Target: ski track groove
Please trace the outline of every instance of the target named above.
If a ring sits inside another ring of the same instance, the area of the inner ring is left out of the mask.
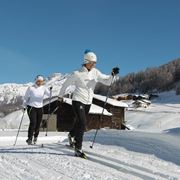
[[[38,160],[34,158],[34,155],[39,154],[45,155],[48,154],[48,155],[52,153],[51,152],[46,152],[42,150],[37,152],[38,151],[21,151],[26,149],[33,150],[39,150],[40,146],[38,148],[36,145],[34,149],[34,147],[26,148],[22,148],[18,153],[17,150],[19,149],[14,149],[14,151],[11,149],[5,150],[5,153],[11,154],[11,157],[16,156],[13,154],[25,154],[25,156],[26,157],[22,158],[22,155],[19,159],[23,160],[21,159],[28,161],[26,160],[30,161],[30,165],[33,166],[31,167],[38,166],[38,168],[42,168],[42,166],[45,170],[42,171],[44,172],[48,172],[50,168],[51,169],[51,173],[46,174],[47,176],[45,177],[49,176],[48,180],[49,179],[59,179],[68,180],[73,178],[68,176],[68,175],[63,174],[60,170],[59,172],[55,167],[51,166],[51,163],[47,163],[46,161],[40,161],[42,160],[49,159],[47,158],[38,157]],[[59,156],[61,154],[55,153],[57,154],[53,153],[51,154],[53,155],[57,155]],[[41,174],[42,177],[39,177],[39,179],[43,179],[44,174]],[[51,175],[55,175],[57,177],[50,177]],[[33,157],[31,156],[33,153]],[[59,177],[60,175],[61,173],[61,177]],[[16,157],[15,157],[16,159],[18,158]],[[31,168],[30,166],[29,168]],[[2,151],[1,152],[2,154]],[[41,163],[42,162],[44,163]]]
[[[34,172],[33,168],[29,166],[30,165],[25,163],[27,162],[17,157],[14,157],[13,155],[6,157],[8,156],[2,155],[4,156],[3,167],[5,171],[6,175],[5,177],[7,178],[2,177],[2,179],[12,179],[12,171],[14,176],[13,179],[15,178],[18,179],[26,178],[27,179],[32,179],[30,178],[39,179],[36,177],[39,177],[39,174],[37,174]],[[29,170],[34,173],[35,173],[35,174],[29,173]],[[9,170],[8,168],[11,164],[11,169]],[[25,166],[22,165],[26,165],[26,169]],[[17,173],[18,171],[18,175]]]
[[[71,177],[70,177],[66,175],[60,171],[57,170],[57,169],[50,165],[50,163],[48,163],[48,164],[43,161],[43,166],[41,162],[38,161],[40,160],[34,160],[33,158],[33,164],[37,166],[38,163],[39,167],[43,167],[43,168],[47,169],[48,172],[50,168],[51,170],[51,174],[56,175],[54,176],[58,179],[62,179],[63,177],[64,180],[67,179],[68,180],[70,178],[71,180]],[[61,173],[61,178],[60,176]]]
[[[77,157],[74,156],[74,152],[73,154],[72,151],[70,151],[66,150],[68,151],[64,150],[60,149],[61,150],[57,149],[54,149],[54,147],[49,147],[53,145],[48,144],[48,147],[46,144],[44,148],[52,150],[56,152],[60,152],[64,153],[64,154],[72,157],[74,159],[72,160],[77,160]],[[84,170],[82,166],[80,165],[83,164],[85,161],[86,163],[86,159],[84,162],[84,159],[78,158],[78,161],[81,161],[81,164],[75,164],[75,165],[77,168],[82,170],[83,171]],[[96,178],[95,179],[100,179],[104,180],[105,179],[100,176],[95,176]],[[88,170],[91,171],[91,167],[90,166]],[[86,170],[88,168],[86,165]],[[113,180],[116,180],[114,177]],[[94,176],[93,174],[93,180],[94,178]],[[101,171],[103,170],[101,169],[100,169]],[[97,166],[96,169],[98,168]],[[107,179],[109,180],[109,178]],[[118,180],[118,178],[116,179]],[[72,154],[69,154],[70,153]]]
[[[92,152],[86,150],[85,152],[89,154],[87,155],[90,155],[95,156],[99,158],[100,156],[103,159],[105,159],[109,161],[114,162],[118,164],[120,164],[131,167],[132,168],[142,171],[152,174],[156,175],[162,178],[169,179],[177,179],[176,177],[172,177],[172,176],[167,174],[163,174],[160,172],[154,172],[154,171],[140,166],[133,164],[129,164],[125,162],[121,161],[117,159],[115,159],[111,157],[104,156],[100,154]],[[153,150],[160,152],[161,149],[157,146],[156,146],[153,144],[152,146],[156,148]],[[164,150],[168,153],[170,151],[166,150]],[[149,142],[148,145],[151,145]]]
[[[44,154],[60,155],[61,159],[57,161],[61,163],[57,163],[54,161],[55,159],[52,161],[52,164],[56,164],[55,163],[58,165],[57,167],[61,166],[61,169],[63,168],[64,164],[62,164],[63,159],[65,163],[66,161],[67,163],[70,159],[67,158],[67,156],[72,156],[68,154],[67,153],[67,152],[63,154],[57,153],[47,152],[47,153],[42,149],[46,149],[44,148],[42,148],[41,151],[36,152],[38,151],[33,152],[32,150],[40,150],[38,149],[42,147],[41,146],[36,146],[32,147],[32,146],[28,148],[12,149],[14,148],[4,149],[0,149],[1,150],[1,154],[4,150],[4,154],[11,154],[11,158],[12,156],[13,158],[14,154],[25,154],[25,156],[23,159],[21,155],[20,159],[22,160],[26,159],[26,161],[30,161],[32,167],[34,166],[38,166],[39,168],[43,168],[47,169],[43,171],[45,171],[51,169],[51,174],[56,175],[56,178],[51,178],[50,177],[47,179],[57,179],[57,178],[62,180],[66,180],[73,179],[73,174],[77,173],[76,172],[75,170],[72,174],[72,176],[68,176],[68,175],[70,172],[68,171],[63,174],[62,171],[55,168],[56,167],[51,166],[50,160],[52,160],[52,157],[49,159],[49,157],[46,158],[38,157],[38,160],[34,158],[34,154]],[[76,169],[77,168],[81,171],[79,172],[83,172],[84,168],[77,164],[76,165]],[[93,175],[93,178],[97,179],[101,179],[101,177],[96,175]],[[54,151],[57,152],[57,150],[51,149],[53,150],[49,149],[54,152]],[[64,176],[59,177],[59,175],[61,174]],[[38,179],[44,179],[40,177],[39,177]],[[29,151],[25,151],[23,150],[28,150],[29,148]],[[76,158],[72,155],[73,158],[75,159]],[[33,154],[33,158],[32,156],[29,156]],[[65,155],[63,158],[62,155]],[[44,160],[48,160],[49,161],[44,161]],[[5,177],[4,175],[1,177]],[[17,177],[17,179],[21,179],[19,178]],[[41,163],[42,161],[43,163],[43,164]],[[19,157],[14,157],[17,158]],[[52,172],[53,169],[53,174]],[[91,170],[90,168],[89,170]],[[8,179],[7,177],[6,179]],[[44,163],[45,162],[47,163]]]
[[[88,151],[84,151],[87,152],[89,154],[94,156],[103,158],[110,161],[115,162],[119,164],[120,164],[131,167],[132,168],[142,171],[152,174],[159,176],[163,178],[169,178],[169,175],[165,175],[159,172],[153,172],[153,171],[143,167],[137,165],[131,164],[126,163],[117,159],[116,159],[109,157],[105,156],[95,153]]]
[[[3,180],[3,178],[7,180],[11,175],[15,173],[16,179],[29,179],[38,180],[43,179],[44,175],[43,172],[44,172],[48,172],[50,168],[52,172],[47,174],[48,179],[51,180],[57,179],[68,180],[73,178],[73,174],[78,172],[73,169],[74,172],[70,172],[64,168],[63,174],[61,171],[64,165],[67,166],[72,166],[72,162],[76,161],[77,157],[74,157],[74,153],[72,152],[72,148],[68,147],[64,144],[55,143],[53,144],[44,144],[44,147],[41,147],[41,145],[34,145],[26,147],[8,148],[1,148],[0,151],[1,156],[0,162],[2,161],[4,162],[3,167],[5,170],[13,161],[13,165],[10,174],[6,169],[5,174],[1,172],[0,177]],[[129,164],[120,160],[109,157],[104,156],[98,153],[95,153],[87,150],[84,152],[87,152],[89,157],[88,160],[78,159],[82,163],[73,163],[73,168],[75,164],[75,169],[81,170],[80,173],[84,171],[83,166],[86,166],[86,161],[90,161],[98,164],[101,166],[105,166],[108,168],[113,169],[125,174],[131,175],[135,178],[150,180],[157,179],[166,179],[177,180],[177,178],[169,175],[163,174],[159,172],[155,172],[146,168],[133,164]],[[39,169],[43,167],[44,168],[42,172],[36,171],[32,168],[36,165]],[[98,179],[102,179],[102,177],[93,174],[93,178]],[[152,144],[154,151],[161,150]],[[86,167],[86,171],[93,172],[90,166],[88,170]],[[36,158],[33,158],[38,154],[42,154],[43,155]],[[48,153],[45,149],[51,150]],[[19,156],[19,154],[24,154],[24,156]],[[151,143],[147,143],[146,145],[151,145]],[[6,156],[7,154],[11,154],[11,156]],[[53,163],[57,166],[52,166]],[[49,156],[42,156],[46,154]],[[56,178],[52,177],[53,174]],[[63,163],[67,161],[69,163]],[[17,174],[14,172],[20,172]],[[116,178],[113,176],[113,180]],[[67,158],[72,157],[73,159]],[[57,157],[60,156],[60,159]]]
[[[151,176],[158,176],[158,179],[160,175],[158,174],[154,174],[152,171],[150,172],[143,169],[140,169],[132,166],[132,167],[125,163],[121,164],[123,163],[120,161],[115,162],[113,158],[109,158],[105,159],[112,162],[112,163],[104,161],[105,157],[99,154],[98,154],[94,156],[96,156],[98,159],[94,158],[96,157],[89,156],[88,160],[89,160],[93,162],[98,163],[100,164],[124,173],[126,174],[130,174],[136,177],[138,177],[142,179],[151,180],[155,179],[156,178]],[[54,147],[53,147],[54,145],[46,145],[46,149],[47,148],[53,149],[56,151],[60,151],[65,153],[70,152],[72,152],[72,150],[64,145],[62,144],[56,144],[56,145],[60,145],[62,147],[66,149],[67,150],[61,149],[54,149]],[[167,177],[161,177],[161,179],[167,179]],[[100,157],[103,158],[103,160],[101,159],[100,158]],[[147,173],[152,175],[145,175],[148,174]],[[91,155],[94,155],[93,152]],[[90,153],[87,151],[86,151],[86,152]],[[116,164],[111,164],[114,163]],[[114,165],[117,164],[119,165]],[[125,166],[127,167],[122,167]],[[91,154],[87,154],[89,155]],[[144,174],[145,172],[146,174]],[[49,147],[50,146],[52,147]],[[139,172],[136,172],[137,171]]]

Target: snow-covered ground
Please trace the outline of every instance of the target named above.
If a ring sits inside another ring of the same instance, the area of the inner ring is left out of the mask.
[[[140,179],[180,179],[180,151],[179,136],[172,136],[168,134],[160,134],[128,131],[108,130],[104,130],[99,131],[96,143],[93,149],[89,148],[95,131],[93,131],[86,133],[84,145],[84,149],[90,159],[86,160],[74,157],[74,153],[73,150],[66,147],[67,141],[67,133],[51,133],[46,137],[43,135],[46,134],[42,132],[37,145],[32,146],[28,146],[25,144],[26,132],[21,132],[16,147],[12,146],[14,143],[16,132],[14,131],[1,131],[0,145],[1,143],[0,152],[0,178],[5,180],[10,179],[34,179],[38,180],[43,179],[52,179],[50,180],[60,179],[64,180],[73,179],[83,180],[88,179],[116,180],[125,179],[133,180]],[[42,142],[45,146],[41,146]]]

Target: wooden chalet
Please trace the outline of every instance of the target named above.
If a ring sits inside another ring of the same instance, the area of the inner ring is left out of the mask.
[[[72,128],[74,121],[74,116],[75,118],[72,108],[72,100],[68,98],[64,98],[64,102],[63,103],[59,102],[57,97],[53,97],[51,101],[49,106],[49,99],[45,100],[44,105],[44,112],[42,125],[42,129],[45,129],[47,126],[47,121],[49,109],[50,109],[50,112],[48,128],[49,131],[68,131]],[[87,118],[87,131],[89,130],[98,128],[101,118],[100,119],[103,109],[103,108],[94,104],[92,104],[91,107],[89,114]],[[103,115],[101,124],[100,128],[107,127],[111,127],[112,125],[112,114],[110,113],[105,109]]]
[[[88,130],[107,127],[115,129],[124,129],[126,128],[125,123],[125,110],[128,106],[128,105],[122,102],[109,98],[108,98],[103,115],[101,120],[101,116],[103,109],[104,103],[107,97],[99,95],[94,95],[93,102],[89,114],[87,118],[87,129],[85,130]],[[42,128],[46,128],[47,126],[46,121],[48,118],[49,108],[50,110],[50,116],[49,120],[48,129],[50,131],[68,131],[72,128],[74,121],[74,116],[75,118],[72,108],[72,100],[69,98],[64,98],[64,102],[59,102],[57,97],[55,97],[51,99],[50,106],[49,103],[49,99],[45,100],[44,105],[44,112],[43,119]]]

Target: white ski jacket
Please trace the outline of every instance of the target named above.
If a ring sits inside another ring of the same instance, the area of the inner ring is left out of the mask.
[[[23,107],[26,108],[28,105],[36,108],[42,108],[43,106],[43,100],[45,95],[49,97],[51,96],[50,90],[44,86],[40,86],[40,87],[35,84],[35,85],[32,86],[28,88],[25,94],[23,103]]]
[[[88,71],[86,67],[83,66],[79,71],[75,71],[64,83],[60,91],[59,96],[62,97],[63,97],[65,93],[67,88],[71,85],[75,85],[75,91],[74,89],[72,100],[81,102],[84,104],[91,104],[93,99],[94,91],[95,87],[97,82],[100,82],[104,84],[109,86],[111,83],[113,77],[110,75],[105,75],[103,74],[98,70],[94,68],[90,71]]]

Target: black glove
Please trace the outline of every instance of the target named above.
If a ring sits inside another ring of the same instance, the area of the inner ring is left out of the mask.
[[[114,67],[112,70],[112,71],[111,75],[113,76],[117,76],[115,75],[119,74],[119,67]]]
[[[48,89],[50,89],[50,91],[54,88],[52,86]]]

